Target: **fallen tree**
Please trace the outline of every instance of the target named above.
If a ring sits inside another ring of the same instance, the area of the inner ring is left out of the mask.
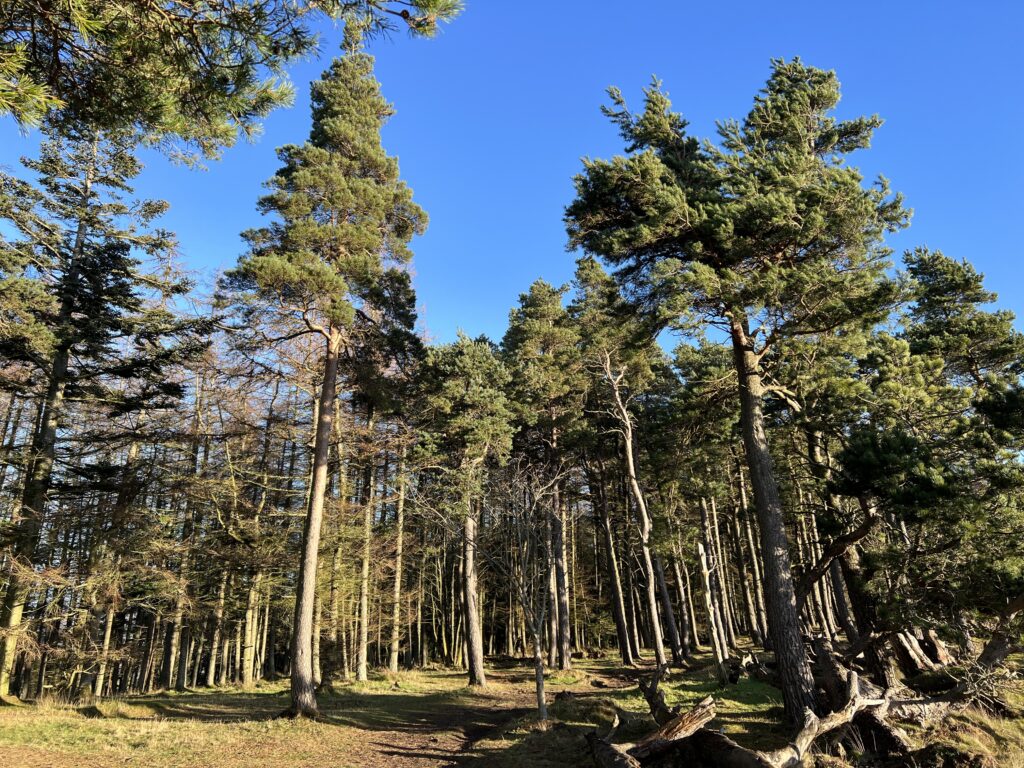
[[[652,717],[660,727],[636,743],[616,745],[611,742],[612,732],[603,737],[591,732],[587,738],[596,765],[600,768],[652,768],[664,766],[686,766],[690,768],[793,768],[802,765],[815,746],[827,735],[837,734],[831,745],[836,746],[857,729],[860,742],[869,744],[874,752],[884,757],[910,755],[911,747],[905,733],[885,721],[891,702],[886,696],[865,695],[877,691],[876,686],[863,682],[856,671],[846,670],[841,705],[822,717],[809,709],[805,710],[802,726],[788,745],[774,751],[755,751],[741,746],[722,733],[705,727],[715,716],[715,701],[709,696],[687,712],[668,705],[660,685],[668,667],[660,666],[654,672],[649,682],[641,679],[637,683],[647,703]]]

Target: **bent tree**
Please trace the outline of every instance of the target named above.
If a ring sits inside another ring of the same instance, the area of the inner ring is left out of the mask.
[[[244,234],[251,247],[222,285],[250,327],[259,328],[266,319],[291,325],[280,339],[311,335],[322,339],[322,376],[314,429],[311,481],[297,584],[291,648],[291,713],[296,716],[317,715],[313,655],[314,611],[319,543],[328,483],[329,457],[341,356],[352,347],[354,326],[377,315],[376,306],[395,281],[396,266],[410,261],[409,240],[426,229],[426,214],[412,202],[411,190],[400,180],[397,160],[388,156],[381,145],[380,130],[392,111],[372,73],[373,59],[350,43],[348,49],[312,87],[312,128],[309,140],[301,146],[289,145],[278,150],[283,166],[269,182],[272,192],[260,200],[260,211],[277,214],[281,221]]]
[[[609,160],[588,160],[576,181],[576,198],[565,212],[570,244],[601,257],[617,268],[616,276],[639,306],[669,326],[700,318],[729,337],[738,384],[742,440],[761,533],[771,640],[778,658],[787,715],[796,721],[806,707],[814,708],[814,685],[800,630],[783,506],[765,425],[764,402],[774,394],[768,369],[771,352],[787,339],[812,335],[877,318],[891,285],[882,279],[888,260],[881,236],[906,224],[908,215],[899,196],[891,196],[884,179],[867,187],[858,171],[844,163],[847,154],[866,147],[881,121],[875,116],[839,122],[829,114],[840,98],[836,75],[795,61],[774,60],[772,74],[744,120],[721,123],[717,145],[686,134],[687,121],[671,110],[670,101],[657,82],[646,90],[644,111],[631,114],[618,90],[610,90],[612,105],[602,110],[618,126],[628,154]]]

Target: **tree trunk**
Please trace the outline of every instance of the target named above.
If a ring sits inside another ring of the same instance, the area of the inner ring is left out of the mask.
[[[397,489],[398,493],[396,513],[396,537],[395,568],[392,609],[392,621],[390,643],[389,668],[392,674],[398,673],[400,644],[401,610],[404,528],[405,484],[404,473],[405,455],[406,451],[403,446],[397,469]]]
[[[94,681],[93,692],[94,697],[98,699],[103,696],[103,691],[106,680],[106,673],[111,642],[112,628],[115,614],[112,607],[108,607],[105,613],[104,628],[101,649],[101,656],[98,665],[96,676]]]
[[[568,586],[568,572],[565,534],[566,530],[565,517],[561,508],[560,495],[556,489],[553,494],[551,514],[552,544],[555,572],[555,595],[557,603],[557,654],[558,668],[562,670],[571,669],[571,634]]]
[[[533,644],[533,654],[535,678],[535,689],[538,712],[538,716],[541,721],[545,721],[549,718],[546,705],[543,648],[541,636],[541,628],[536,620],[531,625],[531,633]]]
[[[56,352],[51,366],[50,381],[30,449],[18,517],[14,526],[14,541],[7,587],[0,622],[0,699],[8,694],[25,605],[30,591],[33,560],[41,530],[54,462],[58,424],[63,407],[70,355],[69,345],[62,345]]]
[[[604,538],[608,563],[607,567],[611,590],[612,613],[616,628],[620,653],[624,664],[630,667],[635,663],[632,650],[627,623],[623,591],[609,510],[603,486],[598,485],[597,494],[598,512],[600,516]]]
[[[483,643],[480,611],[478,597],[476,557],[477,543],[477,522],[471,501],[467,500],[463,540],[463,597],[466,643],[466,663],[470,686],[486,686],[486,679],[484,669]]]
[[[368,447],[365,459],[367,465],[365,469],[362,494],[364,502],[363,511],[362,552],[360,578],[357,655],[356,664],[356,680],[362,682],[368,680],[368,653],[370,566],[373,522],[376,499],[376,485],[373,449]],[[372,440],[373,422],[372,410],[368,407],[367,427],[368,439]]]
[[[654,556],[653,561],[659,594],[661,599],[664,621],[672,651],[674,664],[682,664],[684,659],[683,649],[674,615],[671,597],[666,582],[663,565],[660,557]]]
[[[708,632],[719,681],[723,686],[729,681],[725,665],[726,653],[723,643],[723,636],[717,625],[718,620],[713,602],[711,578],[710,569],[706,550],[702,542],[698,542],[698,560],[704,587],[705,603],[709,623]]]
[[[302,560],[298,575],[294,621],[291,643],[291,706],[289,712],[294,716],[314,717],[318,714],[312,656],[312,639],[320,537],[328,480],[330,438],[333,424],[341,337],[338,331],[332,330],[326,344],[325,368],[320,395],[313,449],[312,479],[308,510],[303,531],[302,546]]]
[[[29,451],[19,512],[15,522],[10,570],[0,621],[0,699],[8,695],[24,609],[30,588],[33,559],[41,530],[54,464],[58,428],[62,410],[74,338],[74,292],[80,280],[79,270],[88,234],[88,221],[99,145],[98,138],[92,142],[92,163],[85,171],[76,233],[66,273],[58,318],[58,340],[50,366],[47,389]]]
[[[224,571],[221,576],[214,616],[213,632],[210,644],[210,658],[206,674],[206,687],[212,687],[217,680],[216,673],[221,638],[223,631],[223,622],[226,592],[228,577],[228,572]]]
[[[254,683],[255,667],[255,653],[257,638],[256,626],[258,615],[258,604],[259,590],[262,574],[258,571],[252,578],[248,587],[246,603],[244,637],[242,671],[242,684],[244,688],[251,688]]]
[[[813,711],[816,705],[813,678],[802,638],[783,510],[766,432],[763,411],[763,388],[758,358],[743,317],[734,312],[730,318],[734,359],[739,385],[742,435],[761,534],[765,571],[765,594],[772,643],[779,669],[785,709],[788,719],[794,723],[801,722],[805,708]]]

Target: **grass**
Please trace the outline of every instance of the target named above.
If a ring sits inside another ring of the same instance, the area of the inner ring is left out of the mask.
[[[0,708],[0,764],[7,768],[147,766],[170,768],[201,765],[213,768],[390,766],[458,765],[479,768],[525,766],[532,768],[591,764],[583,735],[596,728],[603,734],[618,715],[617,741],[635,741],[654,726],[635,684],[636,675],[647,670],[623,670],[610,660],[580,660],[573,671],[551,673],[546,680],[552,721],[538,723],[533,706],[533,669],[527,664],[503,659],[488,667],[489,685],[485,690],[469,689],[461,672],[446,670],[429,670],[377,676],[365,683],[341,685],[320,697],[323,718],[317,722],[278,719],[289,701],[285,682],[263,683],[248,692],[230,688],[179,693],[173,692],[74,706],[52,702]],[[790,733],[781,725],[782,705],[778,690],[746,677],[738,684],[720,690],[706,658],[686,672],[673,672],[663,684],[668,703],[686,708],[709,695],[716,697],[718,716],[709,724],[750,749],[770,749],[785,744]],[[914,733],[921,743],[942,742],[983,755],[1002,768],[1024,768],[1024,728],[1022,721],[995,717],[971,710],[954,716],[938,727]],[[1024,704],[1024,690],[1013,694]]]

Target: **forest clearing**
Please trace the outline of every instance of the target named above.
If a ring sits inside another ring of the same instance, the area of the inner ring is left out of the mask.
[[[466,687],[464,677],[456,671],[426,670],[373,677],[368,683],[352,683],[321,699],[322,718],[298,723],[276,717],[288,703],[285,683],[262,683],[251,692],[229,689],[158,694],[106,701],[83,707],[56,704],[0,710],[0,747],[11,765],[39,768],[56,765],[184,767],[200,763],[211,768],[247,768],[256,764],[291,768],[379,766],[469,766],[507,768],[526,765],[538,768],[590,764],[587,732],[607,733],[617,716],[627,724],[618,727],[618,741],[635,740],[651,729],[648,707],[633,678],[651,673],[650,668],[628,669],[609,661],[585,661],[569,672],[551,674],[554,725],[542,727],[533,709],[531,669],[506,659],[496,661],[491,685],[485,690]],[[789,740],[777,690],[752,678],[725,689],[719,687],[707,653],[694,660],[694,669],[672,675],[664,684],[667,701],[687,709],[709,695],[716,697],[717,716],[709,725],[750,749],[776,749]],[[1024,726],[971,710],[940,726],[913,733],[919,745],[935,744],[948,750],[946,758],[968,748],[982,758],[973,766],[1024,766]],[[923,767],[961,765],[941,759],[918,763]]]
[[[493,4],[476,13],[458,0],[76,0],[55,4],[15,1],[0,11],[0,125],[18,129],[0,153],[0,766],[594,765],[598,768],[1024,768],[1024,330],[1024,283],[989,279],[1020,251],[997,207],[1015,195],[1016,154],[997,172],[949,148],[1019,120],[1010,115],[951,135],[942,151],[905,163],[951,125],[863,74],[863,54],[842,58],[857,83],[847,104],[838,71],[774,52],[725,89],[672,63],[691,55],[645,24],[629,55],[599,56],[571,24],[560,33],[588,65],[552,46],[563,66],[635,81],[582,105],[507,38],[448,57],[444,31],[485,19],[489,30],[502,25]],[[455,120],[448,111],[492,92],[469,84],[479,56],[518,94],[526,82],[575,128],[544,139],[478,115]],[[964,197],[946,178],[934,182],[938,155],[979,197],[915,230],[908,184],[927,212]],[[671,67],[680,99],[658,77],[636,81],[631,64],[649,59]],[[875,98],[919,128],[890,139]],[[426,71],[464,84],[423,98]],[[602,9],[639,34],[637,16],[610,2]],[[441,211],[442,242],[429,236],[426,203]],[[414,160],[415,196],[390,142]],[[978,39],[979,56],[1017,55],[987,44],[1003,27]],[[309,85],[298,97],[288,75],[308,65]],[[393,105],[379,73],[406,89]],[[447,276],[436,294],[420,268]],[[919,66],[922,83],[953,93]],[[766,13],[784,36],[789,15]],[[428,322],[452,319],[439,339]],[[275,151],[254,139],[273,129]],[[404,102],[418,119],[401,129]],[[619,32],[600,24],[612,50]]]

